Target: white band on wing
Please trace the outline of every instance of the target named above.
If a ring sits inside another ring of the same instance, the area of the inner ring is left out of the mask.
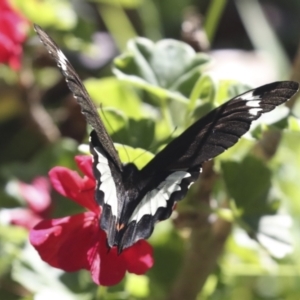
[[[97,154],[97,156],[98,162],[96,168],[97,168],[100,174],[100,182],[99,190],[101,190],[104,194],[104,203],[110,206],[111,208],[112,215],[117,216],[118,216],[118,207],[117,192],[113,177],[112,176],[108,161],[106,157],[100,152],[95,148],[94,149]]]
[[[157,210],[161,207],[167,207],[167,202],[170,198],[173,192],[181,190],[180,184],[183,178],[186,178],[192,176],[188,172],[180,171],[176,171],[168,176],[164,181],[160,183],[158,187],[148,192],[137,206],[134,211],[130,218],[129,222],[134,221],[138,222],[144,215],[149,215],[154,216]]]

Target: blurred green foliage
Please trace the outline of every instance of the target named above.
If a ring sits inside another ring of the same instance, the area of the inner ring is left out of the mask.
[[[82,77],[89,93],[99,108],[99,114],[115,143],[122,162],[134,161],[140,169],[168,142],[209,111],[234,96],[251,88],[243,83],[225,77],[219,81],[208,71],[212,62],[210,53],[197,52],[188,44],[171,39],[154,40],[179,35],[183,11],[189,5],[197,5],[196,1],[121,0],[107,1],[15,0],[16,4],[29,20],[43,27],[64,50]],[[226,300],[251,299],[281,299],[298,300],[300,296],[299,276],[300,226],[299,220],[300,210],[300,128],[297,108],[292,116],[286,108],[277,110],[257,123],[252,135],[248,134],[234,147],[215,159],[214,169],[218,176],[211,197],[217,204],[210,213],[233,222],[233,229],[217,268],[208,278],[198,299]],[[15,179],[30,182],[35,176],[44,175],[54,166],[60,165],[76,169],[73,158],[87,141],[86,123],[49,55],[41,49],[36,36],[32,30],[25,46],[22,70],[17,75],[6,66],[0,66],[1,83],[0,88],[0,209],[21,207],[18,197],[9,193],[8,184]],[[170,219],[158,224],[150,241],[154,248],[155,266],[146,274],[140,277],[129,273],[119,285],[107,288],[94,286],[86,270],[70,274],[54,269],[43,263],[27,241],[28,231],[4,223],[0,217],[0,299],[165,299],[174,283],[185,257],[190,231],[175,229]],[[212,43],[226,5],[225,1],[205,1],[201,1],[200,8],[206,10],[205,28]],[[262,138],[267,131],[281,134],[277,153],[268,162],[255,154],[256,138]],[[54,217],[66,216],[81,211],[77,206],[53,192]],[[98,61],[93,59],[114,48],[123,51],[117,58],[111,57],[97,67]],[[95,32],[105,34],[100,46],[89,37]],[[145,36],[129,40],[126,47],[124,41],[137,34]],[[183,202],[179,212],[193,204]],[[300,10],[299,3],[293,2],[299,16]],[[106,38],[112,35],[114,42]],[[281,62],[274,61],[278,68]],[[286,58],[277,57],[279,61]]]

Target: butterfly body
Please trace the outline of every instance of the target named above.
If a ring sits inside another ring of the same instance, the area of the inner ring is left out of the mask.
[[[93,170],[96,181],[95,198],[102,211],[99,225],[107,234],[107,242],[109,247],[117,247],[119,252],[129,247],[139,240],[148,238],[152,233],[156,222],[169,218],[176,203],[184,197],[190,187],[198,179],[203,163],[215,157],[234,145],[242,135],[248,131],[252,122],[258,119],[262,114],[272,110],[292,97],[298,89],[299,84],[291,81],[274,82],[249,91],[237,96],[213,110],[205,116],[197,121],[171,142],[139,171],[133,163],[125,165],[121,163],[117,152],[99,116],[95,107],[78,75],[62,52],[52,39],[39,27],[35,24],[35,29],[44,44],[57,63],[70,89],[80,105],[88,123],[93,127],[90,137],[90,150],[93,157]]]
[[[95,175],[98,179],[95,196],[97,201],[102,208],[102,216],[100,220],[100,225],[103,230],[110,233],[108,236],[108,243],[111,247],[115,245],[121,250],[128,247],[138,240],[148,238],[151,234],[156,222],[169,218],[175,203],[183,198],[191,184],[197,180],[200,168],[196,171],[189,171],[185,170],[175,171],[159,172],[156,177],[149,181],[149,177],[144,174],[143,169],[139,170],[133,163],[124,164],[121,171],[114,165],[109,155],[105,154],[95,132],[92,132],[90,146],[94,159],[93,166]],[[105,184],[106,190],[101,189]],[[106,165],[110,167],[105,169]]]

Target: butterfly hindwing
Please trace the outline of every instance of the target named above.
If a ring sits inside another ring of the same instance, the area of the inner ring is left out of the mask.
[[[122,208],[122,194],[124,194],[124,188],[122,184],[122,176],[118,169],[108,156],[106,154],[101,144],[95,131],[92,131],[90,135],[90,150],[93,157],[93,172],[96,179],[95,197],[97,202],[101,208],[101,212],[100,227],[108,233],[108,244],[112,247],[115,242],[117,226]]]
[[[191,185],[198,179],[200,172],[199,168],[193,169],[194,170],[178,171],[173,171],[166,173],[163,172],[151,184],[151,186],[146,186],[144,190],[146,190],[138,200],[134,210],[130,212],[130,216],[124,229],[124,232],[118,244],[119,249],[123,249],[128,247],[140,239],[147,239],[152,234],[155,224],[160,221],[168,219],[172,212],[177,201],[178,201],[185,197]]]

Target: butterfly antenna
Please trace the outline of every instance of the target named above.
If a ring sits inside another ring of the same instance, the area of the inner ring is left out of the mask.
[[[102,104],[100,104],[100,109],[104,118],[112,132],[113,134],[117,133],[115,131],[106,117],[105,113],[104,112]],[[126,154],[128,161],[129,162],[130,162],[130,158],[126,148],[124,144],[122,142],[121,144]]]
[[[134,159],[132,162],[134,163],[136,160],[142,156],[152,148],[150,146],[148,150],[145,150],[140,154],[136,157]]]
[[[140,154],[136,157],[134,158],[133,162],[135,161],[142,156],[147,152],[152,149],[156,147],[156,145],[150,145],[150,146],[148,150],[145,150]],[[177,127],[176,125],[174,129],[168,137],[168,139],[170,139],[177,129]]]

